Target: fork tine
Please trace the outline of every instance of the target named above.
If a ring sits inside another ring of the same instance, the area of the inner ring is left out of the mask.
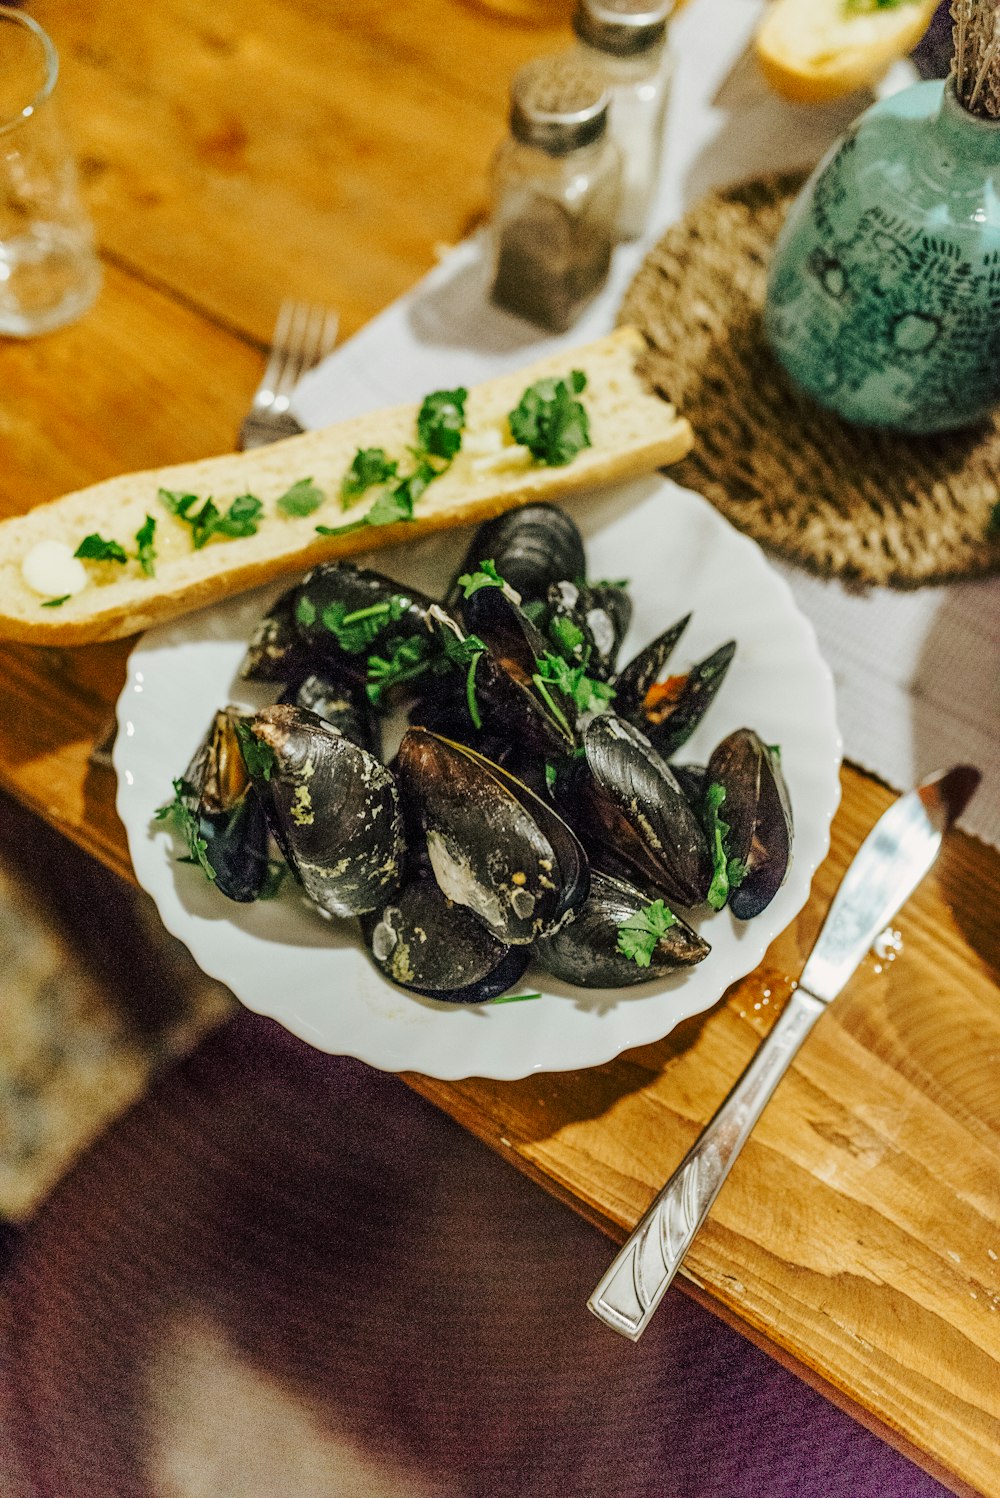
[[[254,398],[270,397],[272,402],[284,362],[289,331],[297,304],[291,299],[285,299],[281,304],[275,325],[268,362]]]
[[[303,354],[311,314],[309,303],[293,302],[293,310],[285,341],[284,358],[275,385],[275,401],[282,408],[287,407],[288,399],[301,373]]]
[[[323,327],[318,358],[323,359],[335,348],[339,327],[339,315],[333,308],[327,308],[324,315]]]

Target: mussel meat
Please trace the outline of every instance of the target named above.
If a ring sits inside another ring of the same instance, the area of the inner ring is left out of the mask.
[[[468,908],[505,944],[522,945],[554,931],[586,896],[589,883],[589,864],[578,839],[554,810],[508,772],[471,749],[421,729],[409,729],[401,742],[397,762],[401,791],[419,819],[435,878],[448,899]]]
[[[641,920],[650,905],[649,898],[632,884],[592,868],[590,892],[586,901],[577,909],[573,921],[552,936],[539,940],[534,951],[541,967],[566,982],[585,988],[622,988],[662,977],[671,970],[699,963],[710,951],[709,944],[677,915],[662,907],[662,933],[654,927],[643,949],[644,962],[637,962],[622,950],[618,937],[628,921]]]
[[[256,771],[255,781],[266,783],[269,811],[275,835],[310,899],[323,910],[339,916],[357,915],[381,907],[401,882],[405,850],[402,814],[394,775],[378,760],[310,710],[291,704],[277,704],[258,713],[249,725],[254,738],[271,753]]]
[[[740,920],[749,920],[765,909],[785,879],[790,861],[793,830],[791,803],[780,765],[780,752],[766,745],[753,730],[741,728],[728,735],[712,752],[707,769],[709,786],[722,785],[724,794],[719,806],[719,815],[729,827],[725,840],[730,911]]]
[[[498,572],[521,596],[523,603],[544,599],[550,584],[561,579],[575,579],[584,577],[586,565],[583,542],[576,524],[565,510],[549,504],[534,504],[508,512],[483,524],[476,532],[446,598],[448,606],[456,605],[463,593],[457,577],[475,572],[483,560],[492,561]]]
[[[380,910],[362,917],[363,934],[375,963],[392,982],[415,993],[452,1003],[478,1003],[494,998],[516,983],[526,969],[531,953],[528,945],[508,946],[496,938],[471,911],[446,898],[429,868],[417,870]]]
[[[652,641],[629,662],[615,677],[615,706],[618,714],[631,720],[641,708],[649,689],[664,671],[668,660],[692,617],[690,612]]]
[[[612,713],[592,718],[583,732],[583,754],[566,765],[554,784],[556,804],[587,847],[599,857],[602,850],[634,869],[639,877],[651,882],[669,902],[689,907],[703,903],[711,885],[713,866],[707,838],[670,768],[642,734]]]
[[[213,873],[215,886],[227,897],[242,904],[257,899],[268,875],[268,828],[264,807],[246,766],[239,742],[239,729],[245,720],[238,709],[230,707],[217,711],[205,739],[194,756],[182,781],[181,799],[188,813],[197,820],[197,836],[204,845],[201,856]]]

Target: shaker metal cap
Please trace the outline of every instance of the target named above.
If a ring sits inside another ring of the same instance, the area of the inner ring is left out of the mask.
[[[600,71],[570,54],[533,60],[518,71],[511,85],[510,127],[515,138],[554,155],[562,155],[599,140],[606,130],[610,96]]]
[[[598,50],[619,55],[629,55],[639,53],[660,43],[666,34],[667,21],[675,6],[675,0],[580,0],[573,18],[573,29],[585,43]]]

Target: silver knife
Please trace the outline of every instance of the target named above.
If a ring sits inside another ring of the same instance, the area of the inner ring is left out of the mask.
[[[745,1141],[812,1026],[846,984],[877,937],[905,903],[935,861],[944,834],[962,812],[979,784],[980,773],[971,766],[958,766],[934,776],[900,798],[881,817],[860,848],[840,885],[793,995],[757,1053],[619,1253],[587,1302],[590,1310],[613,1329],[634,1341],[642,1334],[709,1211]]]

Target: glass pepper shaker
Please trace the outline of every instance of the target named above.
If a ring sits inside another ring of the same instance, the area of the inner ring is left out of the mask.
[[[587,63],[598,68],[611,92],[609,131],[622,156],[623,187],[617,227],[619,239],[637,239],[645,227],[660,176],[666,113],[673,64],[667,24],[676,0],[580,0],[572,22],[578,39],[577,52]]]
[[[517,72],[511,88],[510,136],[497,150],[492,165],[493,302],[552,332],[565,331],[606,281],[613,249],[621,179],[619,153],[607,135],[609,96],[600,75],[573,56],[537,59]]]

